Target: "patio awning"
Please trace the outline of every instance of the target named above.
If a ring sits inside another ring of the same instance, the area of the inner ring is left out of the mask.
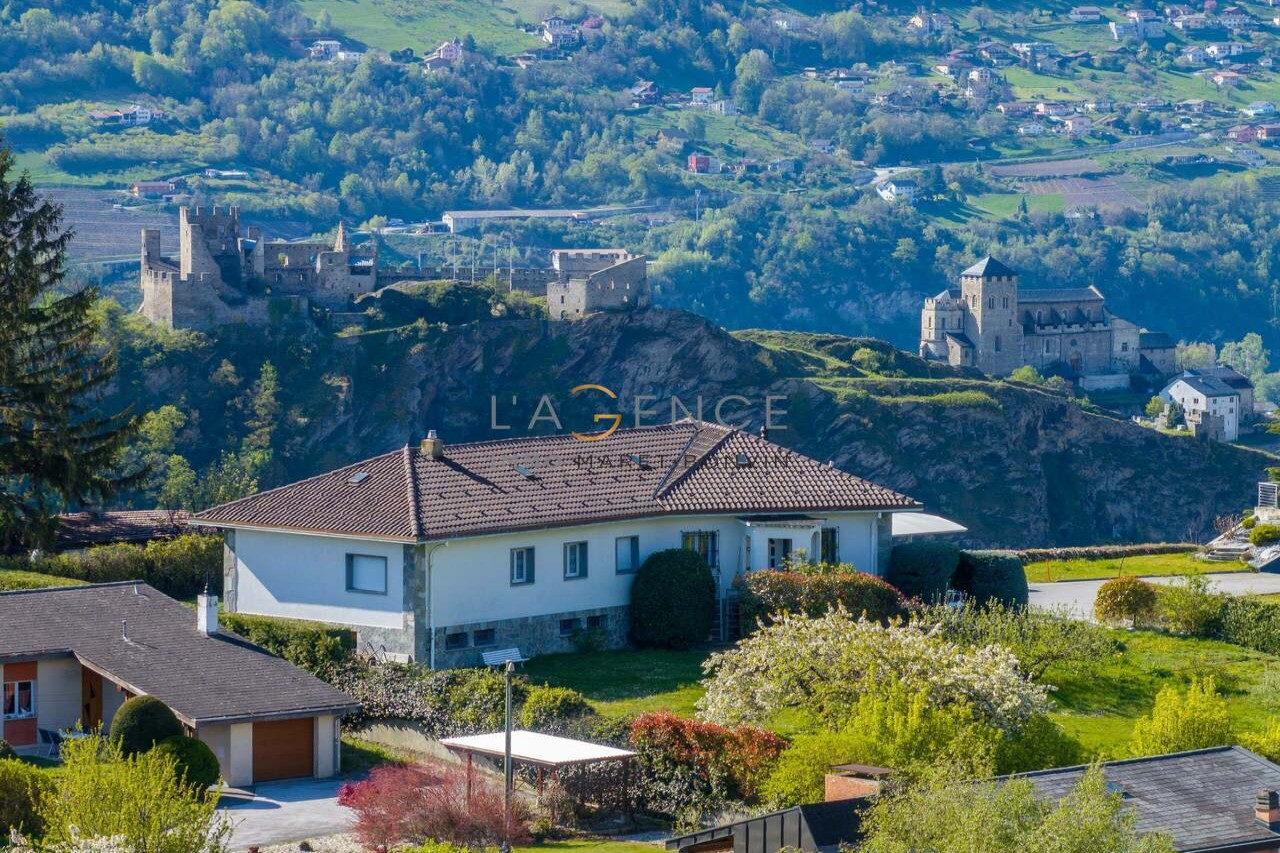
[[[636,756],[635,752],[589,742],[522,730],[513,730],[511,738],[513,761],[550,768],[572,765],[627,760]],[[477,754],[495,758],[503,758],[505,753],[505,732],[441,739],[441,745],[454,752]]]
[[[893,513],[892,520],[892,536],[904,536],[961,533],[967,532],[968,528],[940,516],[926,513],[901,513]]]

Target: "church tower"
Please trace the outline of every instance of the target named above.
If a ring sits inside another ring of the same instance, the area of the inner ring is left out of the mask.
[[[345,229],[344,223],[340,220],[338,225],[336,237],[333,249],[337,252],[344,252],[348,250],[347,241],[347,235]]]
[[[974,365],[987,374],[999,376],[1007,375],[1024,363],[1022,350],[1023,330],[1018,318],[1018,275],[1003,263],[989,256],[960,273],[962,299],[966,310],[965,332],[974,346],[976,356]]]

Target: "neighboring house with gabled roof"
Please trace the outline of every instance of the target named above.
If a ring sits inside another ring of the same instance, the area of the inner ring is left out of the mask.
[[[57,551],[77,550],[102,545],[122,543],[139,544],[160,539],[169,539],[188,531],[189,513],[185,511],[156,509],[151,510],[91,511],[63,514],[56,518],[55,545]]]
[[[1234,441],[1238,439],[1242,406],[1240,390],[1231,386],[1221,376],[1188,370],[1165,386],[1159,396],[1166,403],[1177,402],[1183,411],[1187,424],[1196,436],[1202,436],[1221,441]]]
[[[659,550],[684,547],[701,553],[712,567],[722,605],[745,572],[774,567],[803,554],[882,575],[891,549],[892,513],[920,511],[919,502],[744,431],[687,419],[674,424],[622,430],[590,443],[565,434],[446,446],[434,438],[321,475],[202,512],[196,521],[226,530],[225,604],[230,611],[316,620],[355,627],[361,647],[438,666],[478,664],[483,648],[519,646],[527,655],[571,650],[575,633],[598,629],[614,647],[626,642],[631,581],[642,560]]]
[[[24,752],[52,749],[49,734],[77,728],[109,730],[115,713],[126,699],[140,695],[155,696],[173,711],[188,733],[210,745],[227,784],[238,787],[276,779],[332,776],[339,768],[339,718],[360,708],[358,702],[315,677],[219,626],[216,597],[200,595],[195,611],[142,582],[123,582],[0,593],[0,682],[4,683],[0,738]]]

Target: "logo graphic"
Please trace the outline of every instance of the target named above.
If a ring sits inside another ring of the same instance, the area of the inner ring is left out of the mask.
[[[622,422],[622,415],[618,413],[598,413],[593,416],[593,423],[612,420],[612,425],[602,432],[592,433],[582,433],[575,431],[571,431],[571,435],[578,440],[590,442],[598,441],[606,438],[617,430]],[[588,390],[600,391],[612,399],[617,400],[617,394],[607,387],[596,384],[581,384],[570,389],[571,396],[576,396],[581,392]]]

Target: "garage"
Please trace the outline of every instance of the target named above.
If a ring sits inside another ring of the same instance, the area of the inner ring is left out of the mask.
[[[252,728],[252,774],[254,783],[312,776],[315,772],[314,749],[315,737],[313,716],[283,720],[254,722]]]

